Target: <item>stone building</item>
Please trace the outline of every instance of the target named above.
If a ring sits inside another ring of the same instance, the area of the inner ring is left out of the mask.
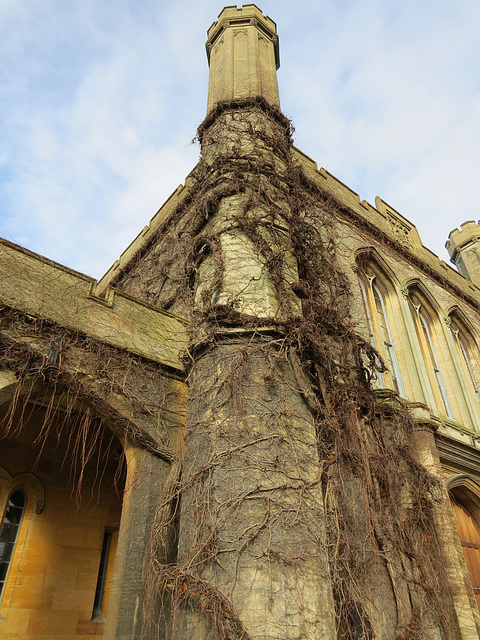
[[[480,448],[480,291],[479,226],[471,220],[451,233],[447,245],[458,272],[424,248],[415,226],[379,197],[373,207],[292,145],[290,122],[281,114],[276,76],[280,55],[275,23],[252,4],[225,8],[208,31],[207,50],[210,70],[207,116],[199,129],[201,161],[99,282],[2,239],[1,244],[0,496],[1,512],[0,635],[4,640],[77,638],[280,639],[474,640],[480,638]]]

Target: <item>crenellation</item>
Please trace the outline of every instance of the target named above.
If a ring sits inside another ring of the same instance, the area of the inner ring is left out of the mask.
[[[280,105],[276,72],[279,66],[279,48],[275,22],[261,12],[255,4],[246,4],[242,8],[230,7],[223,9],[218,18],[209,29],[206,47],[210,70],[207,109],[208,113],[216,104],[226,101],[256,97],[263,97],[271,104],[276,106]]]
[[[480,286],[480,223],[470,220],[465,222],[461,225],[460,230],[456,228],[451,232],[445,246],[450,254],[451,260],[457,267],[460,273],[469,280]]]

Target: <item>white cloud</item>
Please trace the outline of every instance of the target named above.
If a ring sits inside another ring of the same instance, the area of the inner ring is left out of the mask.
[[[447,255],[443,247],[449,231],[472,214],[463,210],[476,202],[474,183],[465,179],[466,174],[475,175],[480,169],[480,162],[473,151],[480,135],[480,119],[478,109],[479,88],[472,60],[478,60],[478,30],[480,7],[474,2],[461,2],[453,8],[445,3],[399,4],[370,2],[363,19],[360,10],[340,9],[332,21],[339,28],[335,37],[328,37],[325,46],[319,41],[319,53],[314,58],[310,42],[305,54],[310,60],[295,78],[295,91],[298,96],[308,87],[307,101],[301,107],[301,119],[296,118],[299,146],[372,203],[376,194],[381,195],[419,227],[424,242],[445,259]]]
[[[175,4],[151,0],[66,3],[61,0],[21,0],[2,3],[0,11],[0,83],[2,146],[0,158],[0,234],[41,253],[98,277],[110,265],[197,162],[198,150],[189,143],[205,113],[208,72],[204,49],[205,33],[221,8],[216,1],[183,0]],[[278,23],[281,50],[280,91],[284,111],[297,125],[297,145],[372,203],[377,192],[418,226],[424,243],[446,259],[443,244],[450,230],[465,220],[478,217],[475,186],[480,167],[477,149],[480,136],[480,86],[478,81],[480,5],[476,1],[460,0],[454,6],[442,0],[421,3],[372,0],[364,2],[321,3],[315,2],[283,3],[267,0],[260,7]]]

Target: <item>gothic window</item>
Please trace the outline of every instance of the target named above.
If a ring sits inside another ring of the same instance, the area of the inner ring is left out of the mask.
[[[17,490],[10,496],[3,520],[0,532],[0,599],[2,594],[5,583],[12,558],[26,503],[25,493],[21,490]]]
[[[448,417],[454,418],[454,416],[442,373],[439,362],[439,342],[433,319],[433,313],[428,308],[425,302],[415,293],[411,292],[409,296],[410,306],[425,364],[433,393],[438,410]]]
[[[371,266],[367,265],[361,271],[359,275],[360,286],[372,345],[376,348],[385,363],[387,371],[378,374],[378,383],[380,387],[390,387],[402,396],[406,395],[401,375],[388,315],[388,301],[389,293],[384,281]]]
[[[453,334],[456,346],[459,353],[465,375],[472,392],[475,396],[478,403],[480,403],[479,376],[478,368],[479,364],[478,352],[474,340],[459,320],[455,317],[450,317],[450,327]]]

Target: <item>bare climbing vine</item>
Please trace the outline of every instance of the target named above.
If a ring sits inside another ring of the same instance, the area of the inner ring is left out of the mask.
[[[271,572],[268,608],[274,616],[280,581],[278,566],[293,567],[292,575],[310,580],[313,567],[322,567],[321,557],[305,541],[325,550],[334,599],[336,633],[339,640],[364,640],[380,636],[404,640],[450,638],[451,618],[446,577],[433,513],[441,495],[439,484],[418,462],[414,442],[415,423],[393,392],[387,402],[378,399],[370,383],[384,366],[375,350],[359,336],[351,316],[352,294],[343,259],[348,250],[345,226],[341,224],[341,208],[308,180],[300,167],[293,165],[291,150],[292,127],[282,114],[261,99],[219,104],[198,130],[203,156],[192,177],[195,183],[190,201],[180,208],[118,280],[125,290],[176,312],[191,313],[191,347],[187,363],[191,366],[185,466],[172,469],[173,479],[154,528],[149,598],[144,609],[149,634],[183,639],[193,637],[191,617],[207,620],[212,638],[250,638],[233,605],[249,599],[241,583],[250,570]],[[282,622],[273,638],[315,637],[315,625],[327,624],[308,611],[307,596],[300,593],[298,633],[286,636]],[[250,258],[259,270],[242,281],[242,261]],[[315,428],[315,445],[299,432],[311,420]],[[228,279],[232,266],[237,269],[237,284]],[[297,583],[282,588],[299,591]],[[264,427],[255,431],[255,420]]]
[[[0,354],[3,371],[10,371],[12,375],[10,398],[2,408],[0,427],[0,438],[16,438],[28,422],[35,407],[42,409],[43,417],[32,445],[38,453],[38,463],[48,438],[64,443],[64,465],[70,465],[72,487],[78,503],[82,492],[82,482],[86,465],[96,466],[98,490],[108,459],[118,458],[116,477],[120,488],[124,485],[125,461],[123,450],[126,438],[136,442],[157,456],[170,462],[176,457],[169,444],[168,406],[171,402],[171,394],[157,365],[143,359],[42,319],[29,316],[3,305],[0,315]]]
[[[381,402],[370,384],[383,365],[373,347],[359,336],[351,315],[352,291],[345,267],[349,239],[340,206],[309,181],[300,167],[292,163],[292,124],[262,98],[218,104],[197,131],[203,154],[191,177],[190,196],[113,283],[131,295],[190,319],[190,346],[185,356],[189,389],[184,459],[174,455],[158,414],[169,409],[168,391],[151,363],[40,321],[24,319],[4,307],[0,349],[5,368],[15,372],[19,389],[4,420],[5,434],[16,428],[38,382],[54,389],[46,416],[65,398],[62,416],[87,415],[77,432],[81,433],[99,417],[117,432],[133,439],[172,464],[153,527],[145,579],[144,638],[186,639],[207,635],[214,640],[284,639],[321,637],[332,623],[338,640],[365,640],[381,637],[402,640],[453,639],[447,585],[434,513],[441,494],[439,484],[418,462],[414,444],[415,423],[395,395]],[[130,420],[112,405],[112,398],[127,398],[135,419]],[[29,323],[32,343],[20,342],[15,332]],[[311,595],[322,581],[322,605]],[[262,608],[256,610],[257,594],[262,593]],[[78,409],[84,404],[90,407],[90,415]],[[86,449],[73,445],[82,458]]]

